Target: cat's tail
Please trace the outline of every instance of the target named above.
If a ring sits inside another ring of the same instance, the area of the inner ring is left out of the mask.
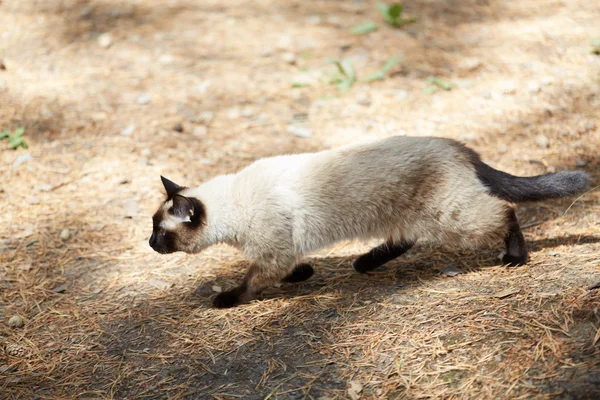
[[[547,199],[564,197],[574,195],[583,191],[589,186],[589,177],[584,171],[565,171],[529,177],[518,177],[495,169],[487,165],[482,162],[476,169],[478,177],[484,185],[488,187],[493,195],[507,201],[516,203],[521,202],[537,201]]]
[[[468,161],[474,166],[477,176],[482,183],[489,189],[491,194],[504,200],[515,203],[534,201],[570,196],[585,191],[589,184],[589,176],[584,171],[565,171],[529,177],[519,177],[494,169],[482,161],[477,153],[463,145],[459,145],[460,152],[467,156]]]

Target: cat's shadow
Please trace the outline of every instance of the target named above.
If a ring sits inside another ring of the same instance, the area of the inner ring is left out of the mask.
[[[315,274],[305,282],[291,283],[283,283],[267,290],[260,296],[259,300],[282,298],[287,299],[329,292],[350,293],[360,296],[364,294],[365,298],[376,294],[375,298],[396,293],[404,288],[417,286],[428,280],[439,278],[445,266],[455,265],[466,274],[503,265],[498,258],[499,249],[487,249],[476,251],[455,252],[439,248],[417,247],[406,254],[367,274],[358,273],[352,268],[352,263],[360,254],[341,257],[308,258],[303,260],[313,266]],[[194,295],[202,306],[211,307],[215,286],[224,290],[231,289],[240,283],[249,264],[248,262],[240,262],[230,267],[215,278],[204,282],[194,290]],[[544,249],[566,246],[599,243],[600,237],[589,235],[566,235],[566,236],[527,241],[530,253],[529,265],[535,265],[535,253]],[[560,257],[560,251],[555,256]]]

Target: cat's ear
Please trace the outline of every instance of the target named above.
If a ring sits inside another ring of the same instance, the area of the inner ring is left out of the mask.
[[[161,180],[163,184],[166,191],[168,197],[170,198],[172,197],[180,191],[184,189],[184,187],[180,186],[166,178],[162,176],[161,175]]]
[[[179,218],[189,221],[194,215],[194,206],[192,202],[187,198],[183,196],[179,195],[175,195],[173,198],[173,214]]]

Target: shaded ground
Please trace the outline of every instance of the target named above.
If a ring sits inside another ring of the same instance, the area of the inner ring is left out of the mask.
[[[161,198],[160,173],[190,186],[217,174],[235,171],[260,156],[314,150],[394,134],[444,136],[462,140],[481,153],[490,164],[512,173],[524,175],[579,168],[589,172],[596,186],[600,180],[600,57],[590,54],[590,40],[599,36],[600,3],[590,1],[411,1],[405,9],[419,21],[399,31],[383,25],[367,36],[352,36],[348,28],[367,20],[382,21],[373,1],[137,1],[95,0],[65,1],[4,0],[0,4],[0,85],[0,130],[25,127],[29,150],[1,150],[0,237],[0,398],[44,398],[235,399],[348,398],[348,382],[360,385],[363,399],[428,398],[537,398],[592,399],[600,395],[600,292],[587,288],[600,281],[600,196],[598,190],[581,198],[565,213],[574,198],[520,206],[519,215],[532,251],[528,266],[513,270],[497,265],[497,249],[459,253],[442,249],[418,248],[368,277],[353,273],[350,261],[372,244],[344,243],[314,255],[316,275],[304,284],[271,289],[263,300],[228,311],[210,309],[214,289],[232,287],[243,275],[246,261],[231,248],[217,246],[198,256],[159,256],[149,250],[150,217]],[[360,79],[347,94],[339,94],[325,79],[333,70],[326,57],[350,57]],[[385,81],[369,83],[360,80],[397,54],[404,57]],[[424,93],[430,74],[457,85],[451,92]],[[468,272],[453,278],[442,277],[438,271],[451,263]],[[299,138],[286,130],[291,123],[313,131],[309,138]],[[26,318],[23,328],[11,329],[6,321],[16,313]],[[311,86],[292,88],[292,81],[311,82]],[[65,228],[70,238],[60,239]]]

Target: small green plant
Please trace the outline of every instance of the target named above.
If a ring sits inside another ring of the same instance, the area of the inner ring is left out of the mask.
[[[402,56],[394,56],[387,61],[380,69],[366,77],[366,81],[370,82],[378,80],[384,80],[387,73],[393,68],[402,60]]]
[[[10,130],[7,130],[0,132],[0,140],[6,138],[8,139],[8,143],[11,148],[14,149],[21,147],[25,149],[29,147],[26,142],[23,138],[24,128],[20,127],[22,128],[18,128],[11,134]]]
[[[593,49],[592,47],[591,53],[596,55],[600,55],[600,38],[598,38],[591,41],[593,42],[591,42]]]
[[[328,60],[337,67],[337,70],[330,80],[330,84],[335,84],[338,89],[343,92],[348,91],[356,81],[356,77],[355,72],[350,60],[348,59],[338,60],[332,58]]]
[[[434,76],[428,76],[427,81],[430,85],[424,89],[425,93],[432,94],[436,92],[441,89],[442,90],[449,91],[456,86],[456,84],[444,81]]]
[[[378,3],[377,6],[386,21],[387,22],[394,27],[399,28],[405,25],[416,22],[416,18],[403,18],[403,5],[398,3],[394,3],[390,5],[383,3]]]
[[[369,21],[355,26],[351,28],[350,32],[353,34],[358,35],[364,35],[372,32],[377,30],[378,28],[377,24],[373,21]]]

